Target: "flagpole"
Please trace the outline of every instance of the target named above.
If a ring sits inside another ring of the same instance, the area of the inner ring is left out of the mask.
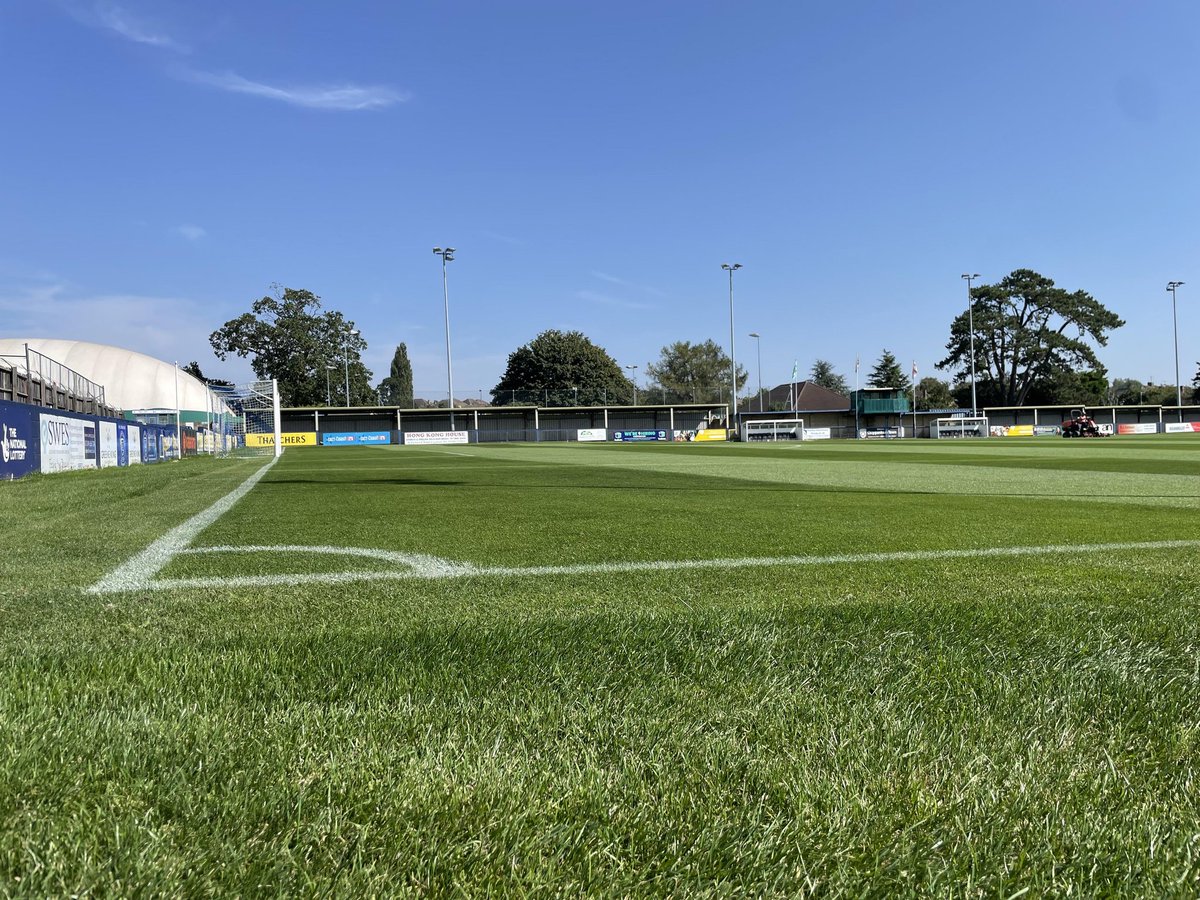
[[[856,356],[855,369],[856,382],[854,403],[855,407],[855,438],[858,439],[860,435],[860,430],[859,411],[860,407],[859,386],[859,372],[861,359],[860,356]]]
[[[917,438],[917,360],[912,360],[912,436]]]

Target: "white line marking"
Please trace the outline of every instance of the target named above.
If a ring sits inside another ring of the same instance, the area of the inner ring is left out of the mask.
[[[252,474],[239,486],[205,510],[182,523],[121,565],[88,589],[88,593],[102,594],[145,589],[158,586],[153,580],[155,575],[170,562],[173,557],[185,549],[197,535],[214,522],[249,492],[275,463],[279,457],[274,457],[264,466]]]
[[[120,582],[110,577],[92,587],[92,593],[111,593],[127,590],[155,590],[224,587],[228,588],[306,584],[338,584],[373,581],[500,577],[525,577],[627,573],[782,566],[803,566],[1017,557],[1057,554],[1103,553],[1136,550],[1200,548],[1200,540],[1171,540],[1161,541],[909,551],[813,556],[752,557],[698,560],[637,561],[530,567],[484,567],[425,555],[366,548],[286,545],[276,546],[218,546],[175,549],[176,553],[198,554],[217,553],[309,553],[373,558],[406,567],[394,570],[182,578],[152,580],[152,574],[140,583]]]

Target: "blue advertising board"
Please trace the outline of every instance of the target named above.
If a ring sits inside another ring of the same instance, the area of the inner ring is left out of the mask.
[[[614,431],[613,436],[614,441],[623,442],[666,441],[668,439],[666,430],[628,430],[622,431],[618,431]]]
[[[39,469],[37,408],[0,401],[0,478],[11,479],[24,476]]]
[[[387,431],[379,432],[354,432],[326,433],[321,436],[321,443],[328,446],[339,445],[385,445],[391,443],[391,434]]]
[[[124,422],[117,422],[117,460],[118,466],[129,466],[129,454],[128,425]]]
[[[142,444],[142,463],[149,463],[157,462],[159,457],[158,449],[159,443],[159,435],[156,430],[148,426],[143,426],[141,434]]]

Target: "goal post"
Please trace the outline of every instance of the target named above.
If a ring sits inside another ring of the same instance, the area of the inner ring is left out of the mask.
[[[778,441],[803,440],[804,428],[804,420],[797,418],[789,419],[759,420],[743,420],[743,431],[746,441]]]
[[[217,411],[213,424],[216,453],[220,456],[280,455],[282,451],[280,403],[277,382],[273,379],[226,387],[211,387],[223,408]]]
[[[987,417],[981,417],[960,416],[960,417],[936,418],[930,428],[930,438],[985,438],[989,436],[989,423]]]

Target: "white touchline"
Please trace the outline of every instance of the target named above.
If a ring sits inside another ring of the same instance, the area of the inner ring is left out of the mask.
[[[171,561],[173,557],[186,548],[197,535],[214,522],[250,491],[275,463],[279,457],[274,457],[265,465],[256,471],[239,486],[205,510],[180,524],[124,563],[88,589],[89,594],[102,594],[144,589],[153,584],[154,576]]]
[[[813,556],[756,557],[686,560],[635,561],[526,567],[482,566],[426,555],[367,548],[304,545],[177,547],[173,554],[302,553],[375,559],[405,568],[396,569],[262,575],[182,578],[153,580],[155,570],[136,583],[132,577],[118,581],[115,573],[91,588],[91,593],[113,593],[123,591],[223,587],[227,588],[308,584],[338,584],[370,581],[609,574],[690,570],[949,560],[1187,548],[1200,548],[1200,540],[1168,540],[1160,541],[907,551]]]

